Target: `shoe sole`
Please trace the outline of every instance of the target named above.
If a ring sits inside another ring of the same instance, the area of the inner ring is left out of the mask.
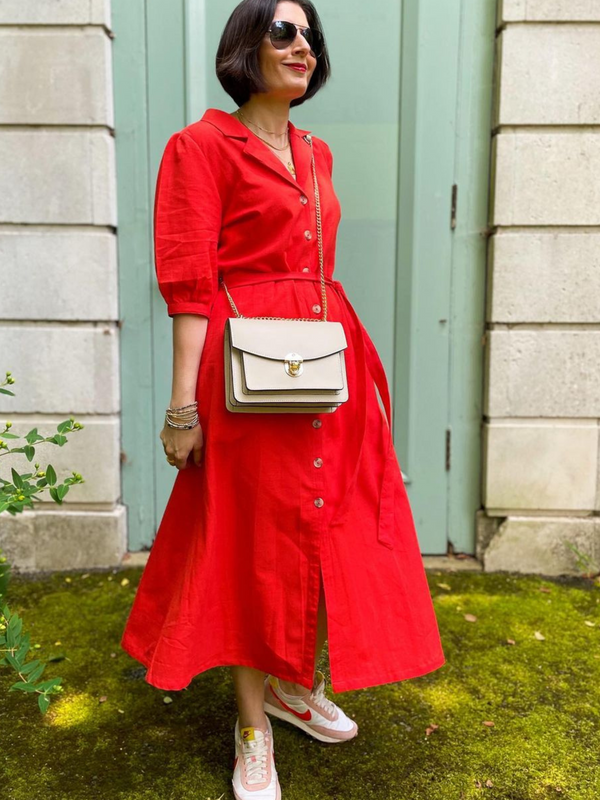
[[[281,800],[281,789],[278,781],[276,788],[277,792],[276,793],[276,800]],[[232,787],[235,800],[242,800],[235,790],[236,789]]]
[[[349,741],[358,734],[348,739],[330,737],[314,730],[301,720],[290,713],[276,707],[264,700],[264,710],[268,713],[284,721],[289,722],[302,730],[317,740],[328,743],[339,743]]]

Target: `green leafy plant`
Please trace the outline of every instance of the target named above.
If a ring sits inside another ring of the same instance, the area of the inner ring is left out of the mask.
[[[592,557],[578,549],[574,544],[564,539],[564,544],[573,552],[576,558],[576,565],[580,572],[582,577],[590,579],[597,578],[600,576],[600,567],[592,558]]]
[[[23,620],[5,604],[10,578],[10,567],[4,554],[0,549],[0,660],[0,664],[12,668],[19,678],[8,690],[37,694],[39,708],[42,714],[46,713],[50,703],[50,696],[62,692],[62,677],[42,681],[38,681],[47,665],[38,659],[27,661],[31,648],[29,633],[23,633]],[[80,474],[74,471],[59,484],[56,472],[50,463],[41,471],[40,464],[35,462],[33,471],[22,473],[12,467],[10,473],[10,480],[0,476],[0,512],[15,515],[22,512],[26,507],[33,508],[36,502],[40,502],[40,495],[47,491],[54,502],[61,505],[71,485],[85,482]],[[48,443],[61,447],[68,441],[67,434],[81,430],[84,426],[71,417],[57,425],[57,432],[51,436],[43,437],[35,427],[22,437],[10,432],[13,423],[6,421],[4,430],[0,432],[0,457],[21,452],[30,463],[34,460],[36,444]],[[16,382],[8,370],[4,381],[0,386],[0,393],[14,397],[13,392],[5,387]],[[7,442],[21,439],[25,441],[21,446],[11,447]]]

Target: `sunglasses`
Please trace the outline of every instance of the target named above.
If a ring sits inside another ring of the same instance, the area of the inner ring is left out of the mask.
[[[316,58],[321,56],[323,49],[323,39],[322,35],[319,31],[309,28],[303,28],[287,21],[278,20],[273,22],[268,31],[272,45],[277,49],[281,50],[285,49],[295,41],[298,31],[303,36],[309,45],[311,50],[311,54]]]

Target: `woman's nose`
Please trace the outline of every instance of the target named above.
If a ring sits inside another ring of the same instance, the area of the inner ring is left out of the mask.
[[[297,30],[297,35],[294,44],[294,51],[300,50],[308,53],[310,50],[310,46],[307,41],[301,33]]]

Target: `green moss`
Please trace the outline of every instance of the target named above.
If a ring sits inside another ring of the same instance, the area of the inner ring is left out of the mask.
[[[273,719],[278,770],[285,800],[466,800],[483,797],[506,800],[538,800],[549,798],[596,800],[600,795],[600,589],[577,579],[557,581],[498,573],[428,573],[447,660],[443,668],[417,679],[336,695],[335,699],[360,725],[357,739],[338,746],[319,743],[289,725]],[[142,569],[103,572],[58,574],[32,579],[15,576],[10,587],[10,605],[21,614],[42,659],[63,653],[65,660],[48,665],[44,677],[64,676],[64,693],[54,699],[44,718],[31,698],[6,690],[14,680],[7,670],[0,672],[1,777],[5,771],[9,800],[77,800],[87,798],[134,800],[214,800],[232,797],[233,733],[236,709],[229,668],[217,668],[199,675],[185,691],[166,693],[143,681],[144,669],[120,649],[119,641]],[[320,666],[329,678],[325,653]],[[464,614],[475,614],[477,622],[466,621]],[[546,637],[542,642],[534,637],[537,630]],[[174,700],[168,705],[162,701],[167,694]],[[427,727],[440,726],[427,735]]]

